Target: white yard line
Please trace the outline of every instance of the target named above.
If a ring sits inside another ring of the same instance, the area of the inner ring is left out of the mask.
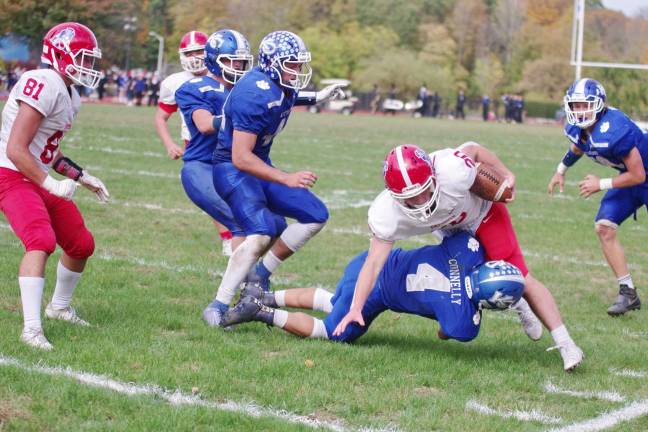
[[[648,377],[648,373],[643,371],[638,371],[627,369],[623,369],[609,368],[609,372],[617,376],[633,378],[643,378]]]
[[[248,403],[240,403],[232,401],[214,402],[203,399],[198,395],[184,393],[179,390],[172,391],[153,384],[138,384],[118,381],[105,376],[80,371],[76,371],[69,368],[51,367],[40,365],[27,365],[17,359],[0,355],[0,366],[17,368],[28,372],[54,376],[58,376],[70,378],[88,386],[106,389],[129,396],[156,396],[166,401],[173,406],[196,406],[219,410],[239,413],[255,417],[273,417],[289,422],[303,425],[314,428],[322,428],[334,431],[343,431],[347,430],[340,421],[330,421],[320,420],[311,416],[305,416],[292,413],[285,410],[279,410],[258,405],[252,402]]]
[[[591,432],[600,431],[614,427],[620,423],[634,419],[648,414],[648,399],[644,399],[632,403],[622,408],[615,410],[606,412],[594,418],[580,422],[574,423],[570,425],[549,431],[550,432]]]
[[[627,399],[625,397],[616,392],[604,391],[593,392],[583,391],[576,391],[572,390],[562,389],[558,387],[554,384],[550,382],[547,382],[544,387],[544,389],[547,393],[558,394],[566,395],[575,397],[589,399],[598,399],[610,401],[615,402],[623,402]]]
[[[527,422],[532,421],[539,422],[545,424],[558,424],[563,422],[562,418],[549,416],[544,414],[538,410],[525,411],[515,410],[510,410],[502,411],[493,409],[474,400],[471,400],[466,403],[466,409],[487,415],[496,416],[504,418],[514,418],[518,420]]]

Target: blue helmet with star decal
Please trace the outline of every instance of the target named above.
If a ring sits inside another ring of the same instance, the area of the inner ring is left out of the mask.
[[[308,84],[312,75],[312,70],[309,63],[311,60],[311,55],[302,39],[294,33],[287,31],[276,31],[265,36],[261,42],[259,50],[258,63],[261,69],[273,80],[278,80],[281,85],[285,87],[297,90],[305,88]]]
[[[224,80],[234,85],[245,73],[251,69],[253,62],[253,57],[250,50],[250,46],[246,38],[240,33],[233,30],[226,29],[217,31],[209,37],[205,46],[205,64],[208,70],[213,74],[217,76],[221,76]]]
[[[468,294],[475,306],[487,309],[497,309],[501,310],[506,309],[517,302],[522,296],[525,286],[525,279],[520,270],[515,266],[505,261],[489,261],[476,268],[470,275],[470,287],[467,287]]]
[[[566,117],[568,123],[583,129],[587,128],[596,122],[600,113],[604,110],[606,102],[606,94],[604,88],[598,81],[588,78],[583,78],[576,81],[569,87],[563,100]]]

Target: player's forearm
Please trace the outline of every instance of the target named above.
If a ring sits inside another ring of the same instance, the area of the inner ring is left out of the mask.
[[[27,148],[20,146],[13,146],[10,141],[7,151],[7,156],[20,172],[29,179],[36,184],[41,185],[47,176],[47,173],[41,169],[32,155]]]
[[[636,186],[636,185],[644,183],[646,179],[645,172],[636,173],[628,171],[610,179],[612,188],[622,188]]]
[[[503,175],[513,174],[512,173],[497,156],[495,153],[476,143],[473,143],[461,148],[462,152],[463,152],[472,158],[475,162],[488,164],[494,167],[496,171]]]
[[[162,141],[163,145],[168,149],[168,148],[176,145],[171,136],[168,130],[168,126],[167,122],[170,116],[170,115],[163,111],[159,110],[156,112],[155,121],[156,132]]]

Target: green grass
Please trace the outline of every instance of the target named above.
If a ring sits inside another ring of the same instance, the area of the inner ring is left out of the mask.
[[[314,191],[332,207],[328,227],[278,270],[279,288],[320,285],[333,289],[348,259],[367,247],[366,206],[382,188],[382,161],[387,151],[399,143],[416,143],[431,151],[473,139],[492,149],[517,175],[517,200],[509,208],[531,271],[553,291],[571,334],[587,355],[583,366],[572,374],[564,374],[558,352],[544,352],[553,343],[548,333],[535,343],[526,338],[512,314],[485,313],[480,336],[468,345],[436,339],[437,323],[417,317],[385,312],[354,346],[300,339],[257,324],[244,325],[229,333],[210,329],[200,320],[201,309],[211,300],[226,264],[217,235],[207,217],[188,201],[177,178],[180,162],[167,160],[153,129],[153,109],[86,105],[62,145],[64,152],[105,182],[114,200],[101,206],[87,190],[77,190],[76,200],[98,245],[75,295],[74,304],[92,328],[76,328],[60,322],[44,321],[46,335],[56,348],[52,353],[37,352],[18,342],[22,321],[16,274],[23,247],[3,222],[0,237],[0,355],[31,365],[61,367],[103,375],[119,381],[155,385],[188,393],[196,386],[203,400],[248,402],[330,421],[338,420],[353,430],[365,427],[447,431],[544,430],[552,426],[468,412],[465,404],[472,399],[501,411],[536,409],[569,425],[648,397],[647,378],[623,378],[610,373],[609,368],[648,371],[648,319],[644,310],[613,320],[604,313],[616,294],[615,278],[605,264],[592,226],[600,195],[586,201],[578,197],[576,181],[588,173],[610,173],[585,159],[570,171],[564,199],[549,198],[545,187],[567,145],[559,128],[404,118],[295,114],[272,148],[273,163],[286,170],[311,169],[320,176]],[[206,408],[175,407],[154,396],[128,396],[81,384],[69,378],[49,376],[9,366],[0,366],[0,430],[308,430],[277,418],[258,418]],[[640,209],[637,222],[627,220],[619,234],[630,262],[633,277],[644,298],[648,284],[646,214]],[[545,393],[545,383],[576,391],[616,391],[627,399],[620,403]],[[648,430],[647,415],[610,430]],[[58,250],[49,261],[45,299],[51,296]],[[416,248],[422,241],[414,238],[399,245]],[[170,125],[175,136],[178,127],[176,115]]]

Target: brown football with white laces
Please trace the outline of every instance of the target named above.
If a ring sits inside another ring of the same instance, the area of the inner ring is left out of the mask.
[[[505,202],[513,196],[513,190],[510,186],[507,179],[497,171],[495,169],[492,165],[485,163],[480,163],[477,167],[477,175],[470,191],[482,198],[490,201]]]

